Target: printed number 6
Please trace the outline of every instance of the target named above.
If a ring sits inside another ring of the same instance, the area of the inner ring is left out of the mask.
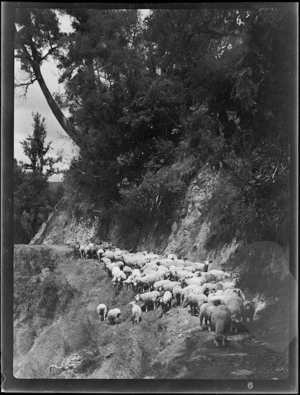
[[[253,383],[251,382],[249,382],[247,386],[249,390],[250,389],[253,389]]]

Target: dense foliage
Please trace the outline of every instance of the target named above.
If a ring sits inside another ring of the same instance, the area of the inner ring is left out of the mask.
[[[145,219],[166,222],[179,204],[189,182],[199,169],[208,163],[214,171],[223,173],[223,184],[208,203],[207,210],[217,208],[217,222],[224,224],[222,235],[241,237],[248,240],[267,239],[285,244],[288,240],[290,148],[295,116],[296,19],[293,7],[275,5],[269,8],[256,6],[237,9],[154,9],[142,22],[136,10],[97,10],[79,9],[65,11],[72,17],[74,33],[58,38],[54,51],[61,71],[60,81],[65,87],[65,94],[57,102],[61,107],[66,106],[71,114],[69,121],[77,132],[81,147],[80,158],[74,159],[66,178],[66,182],[94,202],[97,208],[110,209],[114,206],[124,218],[135,218],[138,226]],[[31,10],[32,15],[48,15],[54,25],[55,12],[50,10]],[[213,236],[219,227],[217,223],[212,230],[212,240],[224,243],[225,238]],[[36,41],[40,49],[43,45]]]

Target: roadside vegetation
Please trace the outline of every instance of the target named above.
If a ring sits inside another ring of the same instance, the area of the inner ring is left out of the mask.
[[[293,7],[260,7],[255,5],[247,9],[155,9],[142,21],[137,10],[100,10],[78,9],[59,10],[22,8],[17,13],[16,53],[28,78],[27,87],[36,80],[51,103],[51,109],[68,134],[80,146],[80,156],[73,161],[64,181],[70,203],[80,215],[80,201],[90,205],[90,215],[98,215],[104,226],[117,213],[125,228],[129,219],[135,229],[141,230],[145,222],[158,223],[168,230],[173,216],[193,176],[207,164],[222,177],[219,188],[208,203],[208,213],[218,207],[210,241],[220,243],[227,241],[216,234],[220,221],[223,230],[220,234],[237,237],[246,241],[269,240],[285,245],[289,239],[289,206],[290,152],[294,134],[296,60],[295,56],[296,20]],[[40,67],[50,56],[55,59],[61,74],[59,82],[64,85],[65,93],[48,98]],[[72,19],[73,32],[65,35],[59,31],[57,12],[69,15]],[[62,114],[62,108],[68,108],[70,115],[68,119]]]

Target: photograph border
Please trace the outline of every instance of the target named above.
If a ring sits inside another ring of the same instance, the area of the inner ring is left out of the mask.
[[[103,3],[2,2],[2,18],[1,27],[2,31],[1,60],[2,77],[1,100],[1,330],[2,334],[1,339],[1,376],[3,392],[90,392],[153,393],[151,392],[170,393],[298,393],[298,335],[297,318],[295,322],[296,328],[290,328],[296,332],[296,337],[291,341],[289,358],[290,368],[289,378],[285,380],[254,380],[250,386],[248,380],[219,380],[181,380],[172,379],[147,381],[143,380],[63,379],[16,379],[13,375],[13,226],[13,184],[14,150],[13,134],[14,126],[14,17],[16,7],[42,8],[171,8],[239,7],[239,8],[272,6],[271,2],[222,3]],[[298,145],[298,77],[295,83],[295,132],[292,137],[291,166],[291,232],[290,255],[290,273],[295,281],[295,294],[290,292],[291,303],[298,295]],[[290,7],[295,10],[295,19],[298,17],[298,3],[274,3],[274,7]],[[298,318],[298,301],[294,312],[290,310],[290,314]],[[298,72],[298,61],[295,66]],[[298,44],[295,50],[298,54]]]

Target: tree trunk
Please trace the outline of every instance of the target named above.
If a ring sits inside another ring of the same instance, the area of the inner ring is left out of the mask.
[[[81,148],[83,147],[84,143],[79,131],[75,129],[75,128],[68,120],[64,115],[53,98],[51,93],[48,88],[41,73],[40,67],[37,63],[33,61],[32,66],[37,80],[46,99],[48,103],[51,110],[63,129],[76,144]]]

